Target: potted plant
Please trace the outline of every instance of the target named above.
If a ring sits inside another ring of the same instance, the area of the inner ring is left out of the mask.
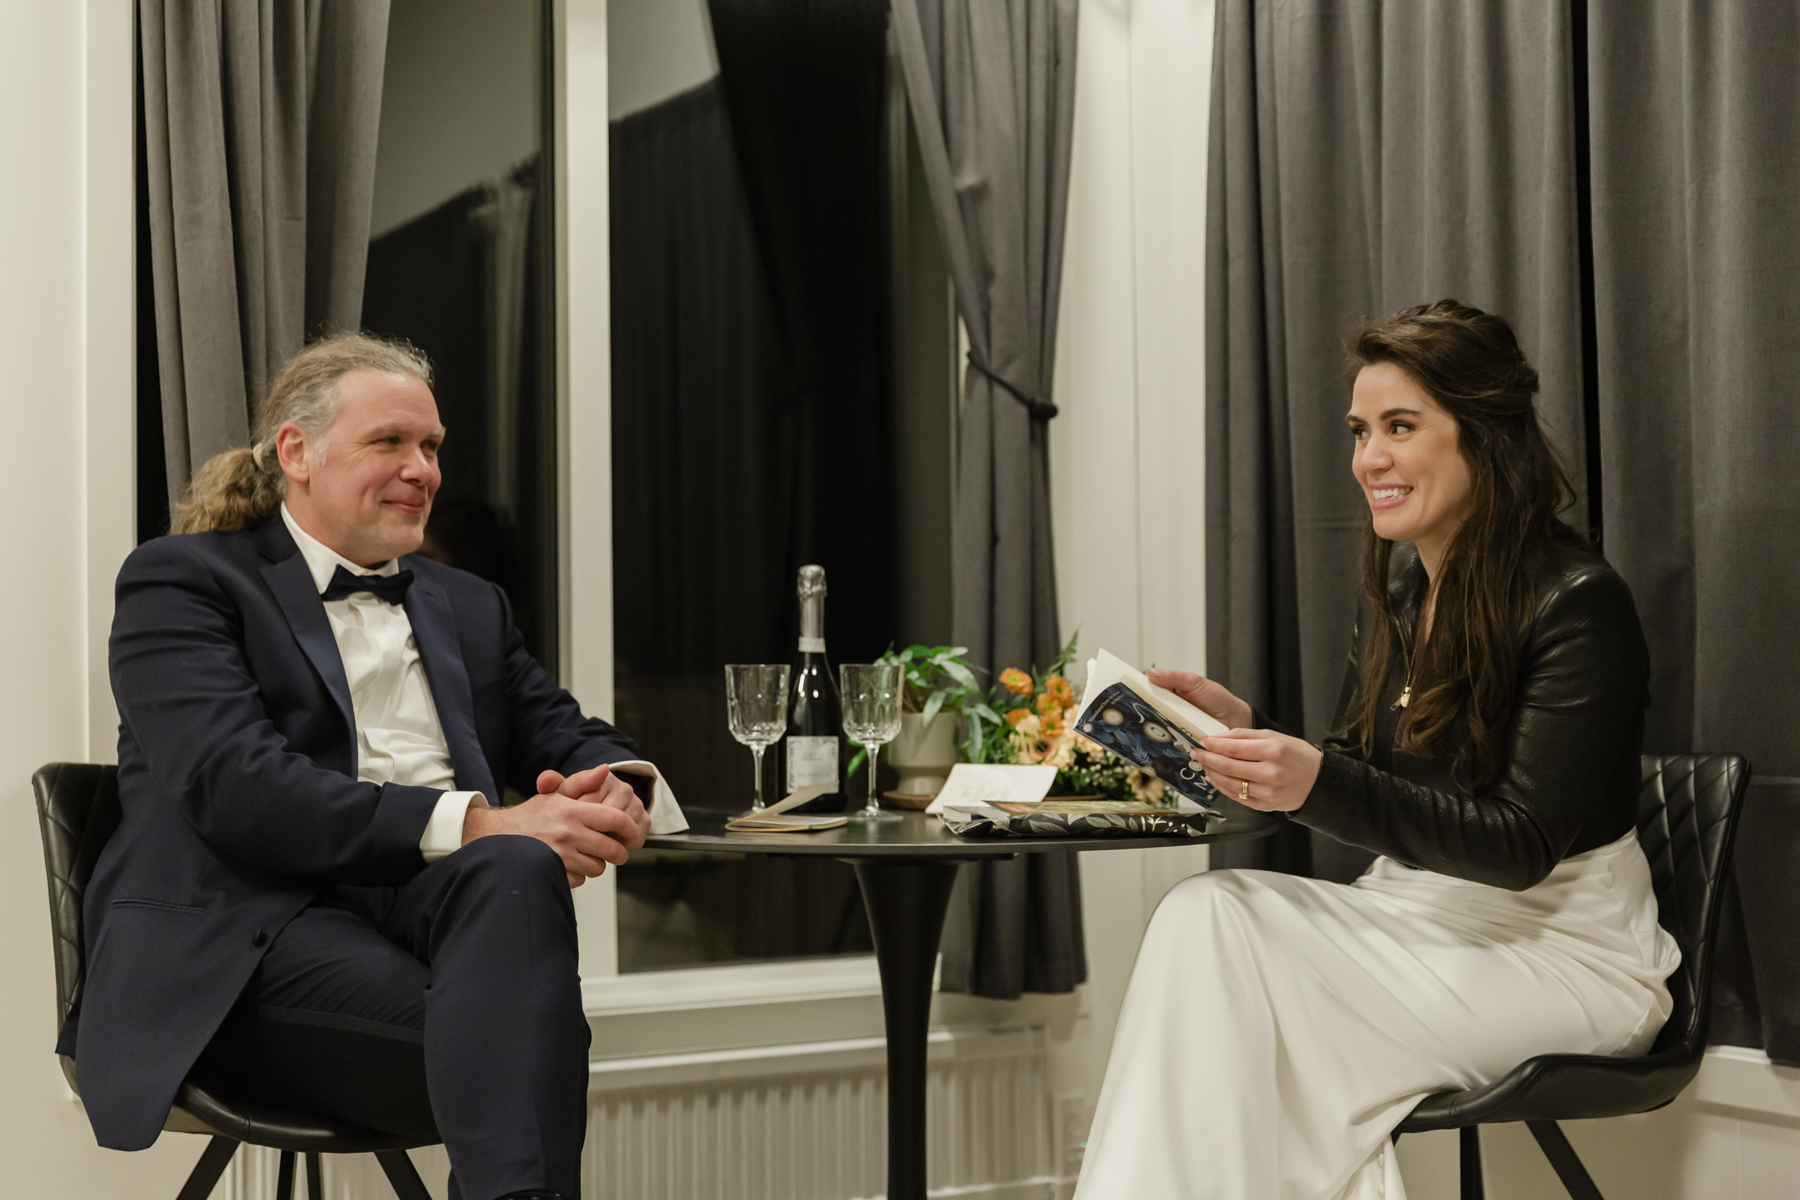
[[[909,807],[924,808],[942,787],[957,760],[956,723],[959,716],[975,727],[997,725],[1001,718],[986,705],[972,667],[960,657],[967,652],[963,647],[913,645],[898,651],[891,648],[877,661],[902,666],[904,679],[900,733],[888,750],[887,759],[900,774],[896,803]],[[861,766],[863,754],[860,750],[848,769],[852,774]]]

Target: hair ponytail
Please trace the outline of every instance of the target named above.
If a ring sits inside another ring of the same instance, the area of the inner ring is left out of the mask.
[[[235,448],[215,455],[195,471],[185,497],[173,507],[171,533],[233,532],[272,518],[286,494],[288,481],[277,459],[275,437],[284,424],[293,423],[315,441],[333,424],[342,405],[337,386],[345,375],[361,369],[389,375],[409,375],[430,386],[433,372],[424,354],[407,343],[359,333],[344,333],[316,342],[293,357],[276,377],[260,410],[252,446]],[[323,461],[323,443],[319,443],[319,461]]]
[[[195,473],[185,498],[175,506],[170,532],[178,534],[209,531],[231,532],[255,525],[274,515],[285,493],[285,478],[271,452],[257,453],[260,448],[238,447],[213,456]]]

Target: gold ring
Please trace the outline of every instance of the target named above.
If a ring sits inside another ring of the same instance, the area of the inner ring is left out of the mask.
[[[1247,780],[1243,780],[1238,797],[1239,801],[1247,801],[1249,798],[1249,784]]]

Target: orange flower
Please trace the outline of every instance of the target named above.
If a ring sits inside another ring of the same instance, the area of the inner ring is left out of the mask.
[[[1055,698],[1056,703],[1064,707],[1072,706],[1074,700],[1072,686],[1066,678],[1060,675],[1052,675],[1045,680],[1044,687],[1045,694]]]
[[[1038,695],[1036,699],[1036,707],[1039,712],[1051,716],[1059,715],[1066,704],[1060,700],[1052,692],[1046,691]]]
[[[1017,708],[1008,711],[1005,715],[1007,722],[1016,729],[1021,723],[1032,715],[1029,709],[1023,708]]]
[[[1033,690],[1033,682],[1030,675],[1016,668],[1008,668],[1002,672],[1000,678],[1001,682],[1010,692],[1020,695],[1029,695]]]
[[[1059,737],[1067,730],[1061,719],[1061,712],[1042,716],[1040,723],[1041,736],[1047,739],[1053,739]]]

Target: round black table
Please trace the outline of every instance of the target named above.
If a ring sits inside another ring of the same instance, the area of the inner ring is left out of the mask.
[[[812,833],[736,833],[724,829],[727,813],[688,808],[689,831],[647,838],[646,845],[654,849],[835,857],[854,867],[870,923],[882,988],[887,1042],[889,1154],[887,1200],[924,1200],[926,1193],[926,1052],[933,978],[943,922],[958,868],[964,862],[1009,858],[1021,853],[1133,849],[1246,840],[1269,835],[1280,825],[1278,819],[1241,808],[1201,837],[1152,837],[1081,839],[973,839],[950,834],[937,818],[910,812],[901,820],[867,825],[853,820],[846,826]]]

